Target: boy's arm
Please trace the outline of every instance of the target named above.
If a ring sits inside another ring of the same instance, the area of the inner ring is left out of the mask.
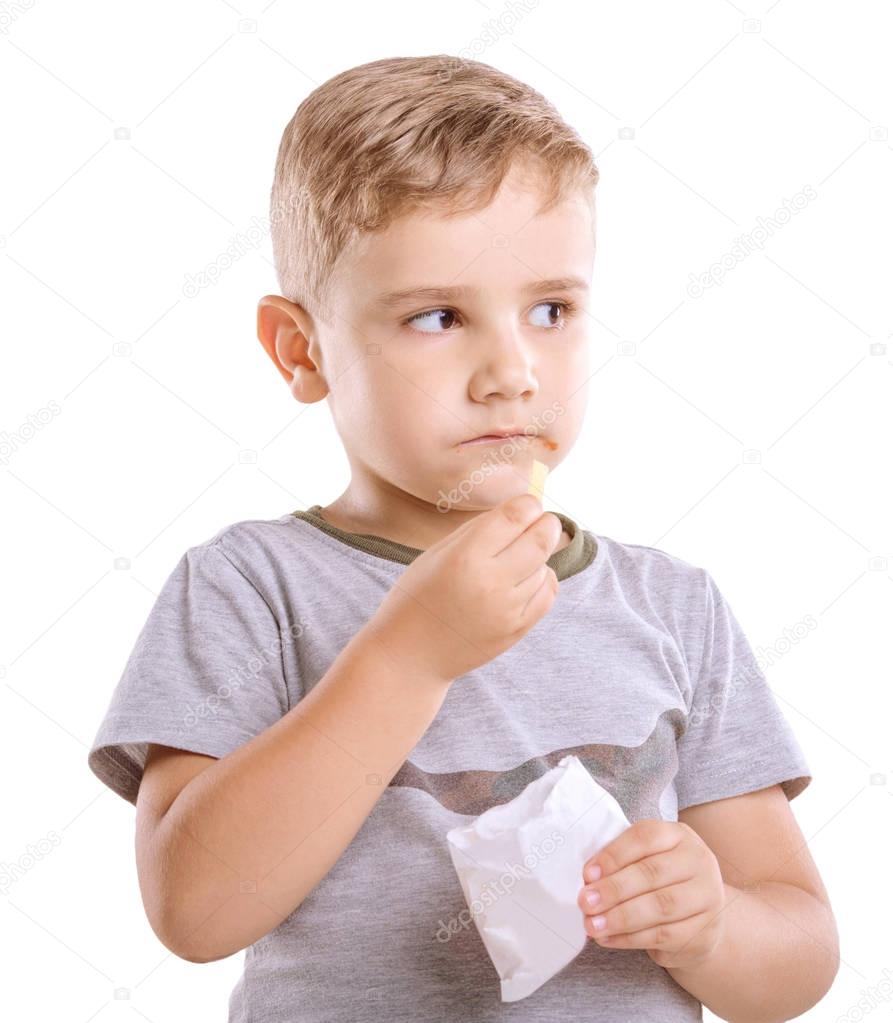
[[[798,1016],[817,1003],[829,989],[839,966],[837,929],[826,892],[780,784],[679,810],[678,821],[638,820],[602,849],[584,866],[583,879],[592,882],[581,890],[580,904],[587,915],[586,929],[604,948],[642,949],[679,984],[721,1018],[732,1023],[780,1023]],[[595,907],[586,906],[594,893],[598,895]]]
[[[279,721],[212,765],[190,764],[184,770],[193,773],[165,813],[150,793],[138,796],[137,860],[141,891],[149,920],[161,941],[176,954],[195,963],[217,960],[243,949],[278,926],[329,871],[361,827],[383,791],[439,711],[450,685],[442,679],[407,673],[391,656],[383,636],[366,626],[345,647],[313,689]]]
[[[698,969],[667,969],[674,979],[724,1020],[766,1023],[791,1019],[815,1005],[828,991],[839,968],[838,933],[828,894],[780,785],[773,786],[731,798],[695,805],[679,811],[678,819],[696,831],[717,857],[726,890],[724,939],[714,955]]]

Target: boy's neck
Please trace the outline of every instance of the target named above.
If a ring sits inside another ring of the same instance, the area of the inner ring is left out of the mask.
[[[412,502],[396,502],[393,507],[378,510],[357,505],[346,493],[327,506],[322,506],[319,514],[325,521],[346,532],[376,535],[423,551],[438,542],[465,522],[481,513],[451,511],[444,514],[428,504],[424,509]],[[564,549],[571,541],[570,535],[563,529],[553,553]]]

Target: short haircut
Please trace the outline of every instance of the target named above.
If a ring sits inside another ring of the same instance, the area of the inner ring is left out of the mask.
[[[594,219],[594,193],[599,175],[591,150],[539,92],[488,64],[442,55],[382,59],[351,68],[325,81],[302,101],[284,131],[278,153],[271,195],[271,234],[281,294],[323,320],[331,319],[330,286],[339,258],[360,233],[385,229],[396,218],[417,209],[440,211],[446,216],[483,210],[494,198],[505,176],[514,166],[531,171],[545,198],[540,213],[575,192],[582,192]]]

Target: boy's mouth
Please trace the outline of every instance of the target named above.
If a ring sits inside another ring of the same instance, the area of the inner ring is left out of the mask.
[[[462,442],[463,445],[468,444],[495,443],[502,442],[510,439],[526,437],[532,437],[522,431],[516,432],[484,435]]]

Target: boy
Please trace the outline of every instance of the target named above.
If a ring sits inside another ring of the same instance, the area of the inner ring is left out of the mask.
[[[258,309],[258,338],[299,402],[327,400],[351,465],[350,485],[336,501],[272,519],[237,522],[184,553],[150,612],[89,755],[97,777],[136,805],[138,878],[149,922],[164,945],[191,962],[209,962],[247,948],[244,973],[230,998],[230,1021],[405,1020],[697,1020],[703,1003],[725,1019],[769,1021],[798,1016],[825,994],[837,970],[837,934],[827,894],[787,803],[811,782],[810,770],[737,621],[709,573],[663,551],[592,534],[524,492],[534,458],[553,468],[567,455],[582,425],[588,367],[585,307],[595,250],[594,190],[598,177],[589,149],[537,92],[488,66],[441,56],[379,60],[336,75],[304,99],[283,135],[273,185],[273,239],[282,296],[266,296]],[[581,925],[592,940],[565,969],[520,1003],[500,1003],[497,977],[463,897],[444,839],[449,829],[512,797],[571,752],[620,803],[632,826],[588,863],[580,880]]]

